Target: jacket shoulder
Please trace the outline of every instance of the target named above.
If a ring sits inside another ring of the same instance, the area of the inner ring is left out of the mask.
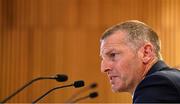
[[[179,93],[180,95],[180,70],[172,68],[165,68],[161,70],[156,72],[149,76],[150,77],[154,76],[158,76],[163,77],[168,80],[175,86]]]
[[[155,72],[145,77],[137,87],[134,94],[133,102],[180,102],[180,71],[175,69],[167,68],[164,69],[156,72]]]

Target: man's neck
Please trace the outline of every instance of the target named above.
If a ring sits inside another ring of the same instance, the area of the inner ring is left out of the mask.
[[[150,60],[150,62],[146,65],[143,73],[141,77],[141,79],[139,83],[144,79],[146,75],[150,70],[151,68],[158,60],[157,58],[152,58],[154,59]],[[130,91],[129,91],[132,95],[132,97],[135,89],[136,88],[135,86],[135,88]],[[139,84],[135,85],[137,86]]]
[[[145,67],[144,72],[142,75],[142,81],[144,79],[146,75],[150,70],[151,68],[158,60],[157,58],[154,58],[151,60],[150,61]]]

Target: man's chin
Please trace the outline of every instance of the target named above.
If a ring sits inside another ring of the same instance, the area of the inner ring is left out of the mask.
[[[112,87],[112,92],[116,93],[119,92],[126,92],[124,89],[113,86]]]
[[[115,93],[119,92],[119,91],[112,89],[112,92]]]
[[[112,92],[116,93],[119,92],[120,92],[119,89],[113,86],[112,87]]]

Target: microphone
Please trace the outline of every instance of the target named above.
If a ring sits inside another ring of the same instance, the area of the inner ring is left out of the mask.
[[[74,84],[70,84],[76,88],[83,87],[85,85],[83,80],[78,80],[80,81],[75,81]]]
[[[71,102],[74,103],[75,103],[81,100],[88,98],[95,98],[99,95],[98,94],[97,92],[93,92],[88,95],[77,99]]]
[[[38,98],[31,103],[36,103],[37,102],[51,92],[57,89],[68,87],[73,86],[76,88],[83,87],[84,85],[84,81],[82,80],[78,80],[80,81],[75,81],[73,84],[61,86],[56,87],[51,89]]]
[[[90,90],[88,89],[93,89],[97,87],[97,83],[93,83],[88,86],[79,91],[72,95],[69,99],[64,102],[67,102],[65,103],[72,102],[73,98],[74,99],[79,95],[84,92]]]
[[[14,96],[24,89],[28,86],[32,84],[34,82],[39,80],[50,79],[54,79],[59,82],[63,82],[68,80],[68,76],[63,74],[57,74],[57,75],[49,77],[39,77],[32,80],[24,85],[18,89],[13,93],[7,97],[3,100],[2,99],[1,103],[5,103],[9,100]]]
[[[68,76],[66,75],[61,74],[57,74],[57,75],[51,78],[52,79],[54,79],[59,82],[63,82],[68,80]]]

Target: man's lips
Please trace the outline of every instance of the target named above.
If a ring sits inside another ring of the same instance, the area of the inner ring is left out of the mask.
[[[113,86],[115,83],[115,79],[118,77],[116,76],[109,76],[110,82]]]
[[[117,77],[119,76],[112,75],[108,75],[109,79],[112,80]]]

